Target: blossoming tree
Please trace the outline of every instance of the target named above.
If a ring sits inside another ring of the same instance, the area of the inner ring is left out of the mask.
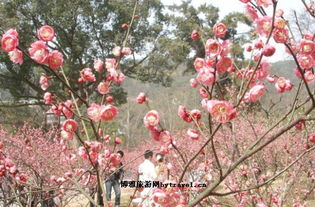
[[[313,68],[315,64],[315,51],[314,34],[305,32],[299,41],[293,41],[289,25],[283,15],[284,11],[278,8],[278,0],[241,0],[248,16],[254,23],[253,42],[245,49],[252,55],[245,65],[234,60],[229,53],[233,42],[226,39],[227,27],[219,21],[213,27],[213,37],[205,37],[201,29],[192,28],[191,38],[195,40],[201,38],[204,45],[204,57],[195,58],[194,65],[197,74],[195,79],[190,80],[191,87],[196,88],[201,97],[200,108],[191,110],[181,104],[178,108],[178,117],[190,125],[184,135],[169,131],[161,124],[158,109],[151,109],[145,93],[140,93],[137,99],[138,104],[146,103],[149,109],[144,118],[144,125],[152,135],[152,142],[160,143],[160,153],[169,154],[177,159],[170,159],[169,168],[176,167],[176,171],[169,182],[208,182],[206,188],[156,188],[150,197],[141,199],[150,199],[151,205],[172,206],[224,206],[224,202],[220,198],[226,196],[233,195],[238,206],[282,206],[286,201],[286,191],[276,186],[269,185],[276,179],[293,169],[287,176],[294,178],[307,175],[305,180],[314,181],[314,168],[308,167],[314,165],[314,159],[304,158],[313,154],[315,137],[311,131],[315,117],[313,111],[315,107],[314,91],[310,85],[315,79]],[[95,59],[93,67],[87,66],[80,70],[80,77],[77,81],[85,96],[77,92],[70,83],[71,76],[67,76],[63,68],[64,54],[51,46],[50,42],[55,38],[54,29],[48,25],[42,26],[37,32],[38,41],[31,43],[28,52],[19,47],[19,32],[11,28],[2,35],[1,44],[2,50],[8,54],[11,61],[18,64],[23,64],[23,58],[29,58],[46,72],[40,78],[40,87],[46,91],[43,98],[45,102],[57,116],[63,115],[67,118],[52,144],[63,152],[71,147],[71,159],[85,166],[79,170],[70,163],[62,162],[68,172],[60,182],[65,182],[85,195],[94,206],[106,204],[103,181],[118,169],[120,159],[114,152],[122,140],[118,137],[112,139],[103,129],[104,123],[114,120],[118,113],[118,108],[113,103],[114,98],[108,94],[114,84],[121,84],[125,77],[121,70],[120,60],[132,54],[132,50],[128,46],[129,34],[134,25],[135,12],[139,1],[136,1],[130,23],[122,26],[127,31],[122,45],[114,48],[112,52],[114,57],[103,60]],[[296,89],[292,107],[275,121],[265,123],[254,117],[247,117],[251,104],[267,94],[266,84],[273,84],[279,94]],[[275,44],[282,44],[295,61],[296,67],[292,72],[300,79],[299,85],[295,87],[288,78],[274,76],[271,70],[272,64],[267,60],[276,53]],[[12,182],[33,187],[26,174],[16,173],[24,170],[17,170],[14,164],[18,159],[11,161],[4,153],[0,163],[1,177]],[[64,90],[63,95],[49,90],[50,81],[60,81]],[[305,200],[314,190],[314,184],[303,189]],[[309,14],[314,17],[314,5],[309,5],[302,0]],[[229,76],[233,85],[223,85],[224,76]],[[304,206],[298,197],[291,201],[295,206]],[[307,134],[292,132],[292,129],[305,130]],[[97,90],[99,95],[95,97],[91,95],[90,90]],[[302,87],[308,92],[306,96],[301,96]],[[88,179],[81,183],[82,175],[88,175]],[[91,195],[96,192],[98,200],[94,200]],[[290,136],[289,140],[283,140],[283,136]],[[59,189],[63,189],[64,185],[57,185]],[[194,175],[197,168],[199,175]],[[90,86],[97,83],[95,87]]]

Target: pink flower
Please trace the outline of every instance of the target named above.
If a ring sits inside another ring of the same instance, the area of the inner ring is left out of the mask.
[[[205,88],[203,88],[203,87],[199,89],[199,95],[204,98],[208,98],[209,96],[209,95]]]
[[[122,49],[122,53],[127,56],[127,55],[131,55],[132,53],[131,49],[129,47],[125,47],[123,48]]]
[[[102,106],[101,113],[101,119],[104,121],[109,121],[115,119],[118,114],[118,108],[115,106],[108,104],[110,105],[107,105],[103,107]]]
[[[48,86],[49,88],[49,82],[48,77],[44,74],[43,73],[40,77],[40,81],[39,82],[41,86],[42,90],[45,90],[43,91],[47,90]]]
[[[72,133],[77,130],[78,126],[78,124],[75,120],[71,119],[67,119],[63,124],[62,129],[68,132]]]
[[[118,145],[122,143],[122,142],[121,138],[117,137],[115,139],[115,144]]]
[[[10,29],[6,31],[3,36],[6,35],[11,35],[17,37],[15,38],[19,38],[19,36],[18,32],[14,29]]]
[[[116,67],[116,59],[114,58],[106,58],[105,65],[106,69],[111,69],[111,68],[115,69]]]
[[[83,69],[82,69],[80,73],[81,73],[81,79],[82,77],[83,81],[90,82],[94,82],[96,80],[95,77],[95,76],[92,71],[94,71],[90,68],[85,68]]]
[[[268,75],[266,78],[269,83],[275,83],[276,80],[275,80],[274,76],[272,76]]]
[[[248,4],[246,4],[245,7],[245,13],[248,18],[253,21],[255,21],[258,17],[258,15],[256,9],[252,6]]]
[[[190,138],[194,140],[198,140],[200,135],[198,130],[189,128],[186,133],[187,133],[187,134]]]
[[[101,118],[101,111],[102,107],[101,106],[94,103],[92,104],[91,104],[89,108],[87,110],[88,117],[94,121],[94,122],[98,122]]]
[[[299,63],[302,68],[307,70],[310,69],[315,65],[315,61],[311,55],[304,55],[300,54],[297,58]]]
[[[211,57],[216,57],[220,54],[222,50],[222,46],[220,44],[217,40],[210,39],[208,40],[207,41],[205,46],[205,50],[206,54],[210,56]]]
[[[232,66],[232,62],[231,58],[227,57],[223,57],[218,61],[217,66],[217,71],[220,73],[224,73],[226,72],[228,68]]]
[[[203,67],[205,66],[205,60],[202,58],[196,58],[194,62],[194,66],[197,71],[198,71]]]
[[[44,64],[47,63],[49,53],[48,50],[47,45],[42,41],[37,41],[31,44],[31,48],[29,48],[29,53],[32,59],[38,63],[40,64]]]
[[[307,40],[313,40],[314,36],[314,33],[312,33],[308,31],[305,33],[304,32],[303,38]]]
[[[62,112],[62,109],[63,107],[61,103],[57,103],[57,104],[52,106],[51,109],[55,115],[60,116]]]
[[[256,41],[255,39],[254,45],[256,49],[262,49],[264,46],[264,44],[262,40],[261,39],[257,39]]]
[[[303,126],[305,126],[305,120],[302,120],[298,122],[295,126],[296,129],[298,130],[302,130]]]
[[[102,60],[98,59],[94,61],[94,67],[95,71],[100,72],[103,70],[104,66],[104,62]]]
[[[309,135],[309,141],[313,143],[315,143],[315,133],[313,133]]]
[[[192,78],[191,80],[190,78],[190,85],[191,87],[196,88],[198,85],[198,83],[196,79]]]
[[[311,82],[315,80],[315,77],[313,72],[311,71],[306,71],[304,75],[306,82]]]
[[[109,94],[110,88],[110,84],[106,82],[100,82],[97,88],[99,93],[103,95],[107,94],[108,92]]]
[[[125,77],[124,73],[120,72],[118,75],[116,80],[114,81],[117,82],[119,84],[120,84],[124,81]]]
[[[114,100],[113,96],[107,96],[106,99],[106,103],[112,103]]]
[[[257,26],[257,31],[260,35],[264,36],[268,36],[270,32],[272,25],[272,18],[268,16],[265,16],[258,18],[255,22]]]
[[[82,146],[78,148],[78,154],[81,158],[86,159],[88,159],[88,155],[86,149]]]
[[[9,52],[8,54],[10,58],[10,60],[14,63],[19,63],[21,65],[23,62],[23,55],[22,51],[21,51],[18,49],[14,49],[14,50]]]
[[[193,120],[191,116],[190,117],[190,112],[187,110],[186,109],[184,106],[180,105],[178,109],[178,115],[186,122],[192,122]]]
[[[202,115],[200,110],[196,109],[192,109],[194,110],[191,110],[190,115],[195,121],[199,121],[200,120]]]
[[[299,46],[300,46],[300,48],[299,52],[304,55],[309,55],[313,53],[314,51],[315,53],[315,43],[311,40],[302,39]]]
[[[216,121],[220,123],[225,123],[235,118],[236,114],[236,110],[234,109],[232,104],[226,101],[213,100],[209,100],[207,103],[207,108],[209,112],[214,119]]]
[[[262,6],[264,6],[266,8],[271,5],[272,5],[272,0],[256,0],[257,5]]]
[[[117,47],[114,47],[113,51],[113,55],[117,57],[121,56],[122,50],[121,52],[121,47],[119,46],[115,46]]]
[[[224,37],[226,34],[227,30],[226,26],[222,23],[216,23],[213,28],[213,34],[214,32],[215,36],[223,38],[221,37]]]
[[[276,17],[282,17],[284,13],[285,12],[281,9],[277,9],[276,13]]]
[[[63,54],[58,51],[55,50],[50,53],[49,54],[48,59],[48,63],[49,67],[53,70],[62,66],[63,64],[64,59],[63,58]]]
[[[138,94],[140,95],[137,96],[137,103],[140,104],[144,103],[146,100],[146,94],[142,92]]]
[[[170,132],[165,130],[165,131],[160,132],[159,136],[159,140],[164,143],[170,143],[172,140]]]
[[[197,80],[202,84],[208,86],[212,85],[215,81],[214,69],[213,68],[203,67],[199,72],[197,76]]]
[[[249,90],[249,101],[253,102],[257,101],[260,97],[264,95],[266,89],[264,85],[257,85],[253,87]]]
[[[275,41],[275,42],[280,43],[286,43],[289,39],[288,30],[286,29],[278,29],[276,28],[273,32],[273,37]]]
[[[275,52],[276,50],[274,46],[270,45],[266,45],[263,50],[262,53],[264,56],[268,57],[272,56]]]
[[[52,94],[48,92],[47,91],[44,95],[44,100],[46,105],[50,105],[52,102]]]
[[[161,136],[160,138],[160,132],[157,127],[149,127],[150,133],[152,138],[156,141],[160,141]]]
[[[73,104],[71,100],[67,100],[64,104],[63,108],[62,109],[63,114],[68,118],[71,118],[73,115],[73,111],[74,109]]]
[[[43,26],[39,29],[38,34],[38,38],[43,41],[48,42],[46,41],[51,41],[54,37],[55,33],[52,27],[51,27],[47,25]]]
[[[252,0],[240,0],[241,2],[246,3],[250,2]]]
[[[293,85],[290,80],[288,80],[283,77],[279,77],[275,85],[276,88],[279,93],[283,93],[285,91],[290,91],[293,87]]]
[[[199,34],[197,30],[193,30],[191,34],[191,38],[194,40],[198,39],[199,38]]]
[[[159,116],[158,112],[154,110],[149,111],[145,116],[144,119],[144,125],[148,128],[153,127],[159,124],[160,119]]]
[[[13,51],[19,44],[18,36],[19,38],[19,36],[16,30],[10,29],[4,33],[1,40],[1,46],[3,50],[3,51],[8,52]]]

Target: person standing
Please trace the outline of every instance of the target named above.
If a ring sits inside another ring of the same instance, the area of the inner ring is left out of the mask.
[[[155,167],[152,161],[153,159],[153,152],[150,150],[146,150],[144,154],[144,157],[145,159],[143,163],[139,165],[138,174],[139,172],[139,181],[142,181],[144,184],[146,181],[150,182],[154,181],[157,177]],[[141,191],[142,205],[145,206],[150,206],[150,197],[152,193],[152,188],[144,188],[142,192]]]
[[[124,172],[122,168],[123,165],[121,161],[119,167],[120,168],[112,168],[111,172],[112,172],[108,179],[105,182],[106,192],[106,196],[107,202],[110,202],[112,189],[113,187],[115,194],[115,207],[119,207],[120,205],[121,196],[120,181],[121,180],[123,176],[123,172]],[[121,160],[122,159],[124,155],[123,151],[117,151],[117,156],[119,156]]]
[[[165,161],[165,156],[163,154],[158,153],[155,157],[156,157],[157,165],[155,169],[156,169],[157,176],[157,180],[161,182],[163,182],[169,179],[169,169],[168,169],[166,164]]]

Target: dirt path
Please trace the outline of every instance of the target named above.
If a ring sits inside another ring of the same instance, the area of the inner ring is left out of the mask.
[[[130,201],[130,195],[131,197],[135,189],[129,188],[121,188],[121,196],[122,194],[121,201],[121,206],[119,207],[127,207]],[[87,199],[82,195],[80,196],[78,196],[75,198],[67,205],[64,207],[87,207],[88,205],[88,199]],[[111,196],[113,203],[114,201],[115,195],[113,191]]]

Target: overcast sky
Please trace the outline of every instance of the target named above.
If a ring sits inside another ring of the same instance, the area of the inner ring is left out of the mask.
[[[244,5],[246,5],[238,0],[192,0],[192,4],[196,6],[197,7],[202,4],[206,3],[211,4],[219,8],[220,13],[219,14],[221,19],[226,15],[233,11],[242,12],[244,11]],[[301,1],[302,0],[279,0],[278,3],[277,8],[283,9],[285,11],[285,15],[283,16],[286,16],[286,12],[288,13],[289,11],[294,9],[295,10],[299,12],[303,11],[304,7]],[[276,61],[283,60],[284,47],[283,46],[278,44],[276,48],[276,52],[274,56],[269,60],[273,62]],[[182,2],[181,0],[160,0],[166,5],[178,4]],[[271,14],[271,6],[270,9],[269,14]]]

